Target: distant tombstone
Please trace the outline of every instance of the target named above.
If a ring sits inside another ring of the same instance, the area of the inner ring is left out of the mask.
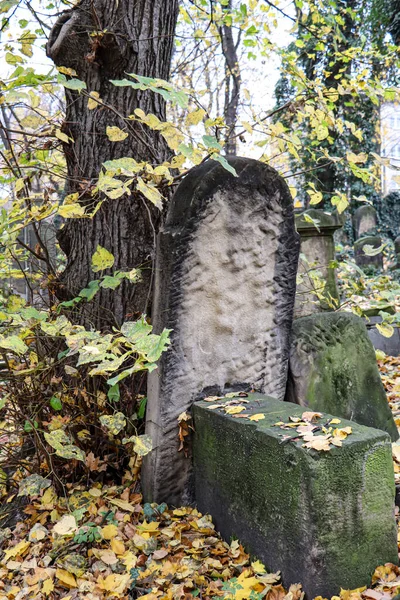
[[[396,262],[396,268],[400,269],[400,234],[394,241],[394,246]]]
[[[375,209],[373,206],[366,204],[356,209],[353,216],[353,227],[354,231],[355,239],[359,239],[369,233],[374,233],[377,226],[377,214]]]
[[[295,216],[296,226],[301,242],[301,252],[298,273],[300,281],[296,287],[295,318],[327,310],[332,310],[331,301],[339,303],[339,294],[336,276],[336,269],[331,265],[335,258],[335,248],[334,233],[343,227],[344,218],[336,212],[328,213],[319,209],[310,209]],[[313,276],[316,272],[320,274],[319,278],[323,283],[324,287],[320,289],[315,289],[319,285]]]
[[[153,450],[145,459],[143,473],[143,487],[146,500],[177,505],[191,500],[191,453],[180,450],[178,416],[190,410],[194,401],[206,396],[220,395],[241,389],[263,391],[280,400],[284,399],[287,377],[290,332],[292,323],[299,244],[299,239],[295,229],[292,200],[286,182],[269,166],[251,159],[233,158],[228,160],[238,176],[233,176],[217,162],[210,160],[190,172],[176,191],[167,216],[165,227],[158,236],[153,321],[155,331],[159,332],[165,327],[172,330],[170,349],[163,355],[158,368],[149,376],[146,430],[153,440]]]
[[[371,267],[379,269],[383,268],[383,255],[381,251],[370,255],[366,252],[370,252],[368,247],[372,247],[373,251],[376,251],[382,244],[382,240],[380,236],[375,235],[373,236],[365,236],[358,239],[354,244],[355,261],[358,266],[363,267]]]

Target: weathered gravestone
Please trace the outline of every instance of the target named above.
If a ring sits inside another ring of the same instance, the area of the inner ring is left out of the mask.
[[[374,233],[377,226],[377,214],[375,209],[373,206],[366,204],[356,209],[353,216],[353,227],[355,239],[362,237],[369,233]]]
[[[378,249],[382,246],[382,241],[381,237],[377,235],[371,236],[364,236],[355,241],[354,246],[355,260],[357,265],[361,267],[372,267],[375,269],[381,269],[383,266],[383,253]],[[372,247],[372,254],[367,254],[371,250],[367,247]]]
[[[190,480],[191,457],[179,450],[178,419],[180,414],[190,409],[195,400],[209,394],[223,394],[231,390],[252,389],[265,392],[283,401],[286,388],[290,333],[292,322],[299,244],[298,235],[295,230],[292,200],[286,183],[273,169],[255,160],[234,157],[229,162],[236,170],[238,177],[232,175],[218,163],[211,160],[191,171],[180,185],[171,203],[165,226],[158,239],[153,320],[155,331],[159,332],[165,327],[172,330],[170,349],[161,358],[158,368],[149,376],[146,430],[153,440],[153,450],[144,460],[143,485],[146,500],[178,504],[192,500]]]
[[[396,238],[394,241],[394,248],[396,263],[396,268],[400,269],[400,235],[396,237]]]
[[[327,310],[332,310],[332,305],[339,304],[339,294],[336,277],[336,270],[333,265],[335,258],[335,251],[334,232],[343,227],[344,218],[336,212],[328,213],[319,209],[310,209],[297,215],[295,219],[297,231],[300,235],[301,245],[301,253],[299,261],[298,277],[301,281],[297,284],[295,307],[295,318]],[[313,277],[317,272],[318,278]]]
[[[305,317],[295,320],[293,327],[287,394],[286,399],[316,411],[322,411],[388,432],[393,440],[398,440],[398,432],[386,396],[376,362],[375,352],[362,319],[350,313],[340,312],[322,314]]]
[[[388,562],[398,563],[396,525],[394,515],[394,477],[390,439],[387,433],[345,421],[331,427],[352,427],[352,432],[343,442],[342,448],[331,446],[329,451],[318,451],[306,448],[296,429],[281,429],[277,422],[294,424],[290,417],[301,420],[303,409],[290,403],[282,403],[257,394],[249,396],[241,419],[225,413],[223,408],[211,409],[208,401],[194,404],[194,468],[197,505],[199,509],[212,515],[217,528],[227,541],[236,536],[249,552],[263,561],[270,571],[281,570],[284,586],[301,582],[308,600],[321,596],[327,599],[339,594],[340,588],[353,589],[369,584],[375,567]],[[318,422],[329,427],[330,416],[325,414]],[[248,420],[254,414],[259,414],[257,422]]]

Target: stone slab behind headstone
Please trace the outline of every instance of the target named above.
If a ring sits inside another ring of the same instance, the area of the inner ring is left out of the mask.
[[[400,356],[400,329],[398,326],[394,326],[394,330],[391,337],[386,337],[379,332],[376,325],[382,323],[382,316],[369,316],[365,321],[369,337],[375,349],[380,350],[391,356]]]
[[[383,256],[382,252],[371,256],[367,255],[363,250],[364,246],[371,246],[375,249],[377,249],[381,246],[382,242],[381,236],[364,236],[359,239],[354,243],[354,247],[355,259],[357,265],[361,267],[371,267],[379,269],[383,268]]]
[[[394,247],[396,263],[396,268],[400,268],[400,236],[397,236],[394,241]]]
[[[319,209],[310,209],[295,216],[297,230],[300,235],[301,247],[300,253],[306,257],[305,263],[300,255],[298,274],[302,276],[303,281],[297,285],[295,307],[295,318],[332,309],[330,302],[334,301],[339,302],[339,294],[336,277],[336,270],[329,265],[336,259],[335,252],[334,232],[343,227],[344,218],[336,212],[328,213]],[[310,274],[310,270],[320,272],[325,282],[325,288],[319,291],[329,300],[320,299],[313,291],[315,283]],[[306,219],[308,215],[316,224]]]
[[[375,209],[373,206],[366,204],[356,209],[353,216],[353,227],[355,239],[359,239],[359,238],[364,236],[370,232],[374,232],[377,226],[377,214]]]
[[[301,417],[303,411],[301,407],[257,395],[250,395],[245,414],[263,413],[266,417],[256,423],[210,409],[210,402],[197,402],[194,407],[194,465],[197,506],[200,510],[211,514],[218,530],[228,542],[234,535],[252,555],[263,561],[269,570],[282,572],[284,586],[302,582],[308,600],[321,596],[327,599],[339,594],[340,588],[351,589],[369,585],[374,568],[387,562],[397,563],[397,536],[394,515],[394,478],[390,439],[386,433],[343,420],[337,427],[351,426],[353,431],[343,442],[343,446],[326,452],[304,449],[301,442],[284,441],[284,436],[297,436],[296,432],[275,426],[278,421],[289,422],[289,417]],[[330,415],[324,415],[320,422],[329,423]]]
[[[385,393],[376,361],[375,352],[362,319],[350,313],[341,312],[315,315],[298,319],[294,322],[292,338],[287,395],[287,400],[316,411],[326,412],[372,427],[388,432],[393,440],[398,440],[398,432]]]
[[[158,236],[153,321],[155,331],[159,332],[165,327],[172,330],[170,349],[162,356],[158,369],[149,376],[146,430],[152,437],[154,450],[144,460],[143,479],[146,500],[176,504],[191,501],[190,479],[191,459],[179,451],[178,416],[191,408],[192,404],[203,392],[208,395],[244,388],[264,391],[283,401],[286,388],[290,330],[292,323],[299,241],[295,230],[292,200],[286,183],[274,170],[262,163],[250,159],[234,158],[229,161],[237,171],[237,178],[215,161],[209,161],[191,171],[180,185],[172,201],[164,229]]]

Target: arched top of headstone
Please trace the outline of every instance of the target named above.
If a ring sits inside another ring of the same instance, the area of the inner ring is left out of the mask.
[[[172,199],[165,224],[165,228],[187,226],[189,221],[195,216],[196,221],[203,205],[204,208],[219,188],[225,191],[238,187],[247,188],[252,191],[256,190],[267,199],[276,196],[277,200],[283,208],[292,206],[293,202],[288,187],[277,171],[266,164],[253,159],[240,157],[231,157],[226,160],[235,169],[237,176],[234,175],[215,160],[209,159],[204,163],[190,170],[177,189]]]

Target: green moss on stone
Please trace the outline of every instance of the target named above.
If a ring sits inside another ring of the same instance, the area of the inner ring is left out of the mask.
[[[373,427],[387,431],[394,441],[398,439],[398,434],[380,377],[374,350],[370,340],[363,320],[353,314],[341,312],[314,315],[298,319],[294,322],[290,363],[290,379],[288,387],[288,399],[317,411],[323,411]]]
[[[304,408],[255,394],[249,397],[250,403],[246,405],[246,414],[263,413],[266,418],[256,423],[210,410],[204,401],[194,405],[194,465],[196,496],[199,508],[212,514],[221,533],[228,539],[234,534],[272,570],[282,569],[285,584],[302,582],[309,599],[317,595],[330,596],[338,593],[340,586],[351,588],[369,584],[373,570],[381,563],[397,560],[396,526],[394,519],[394,480],[389,437],[384,432],[343,421],[341,426],[351,425],[354,431],[344,442],[342,448],[333,448],[329,453],[303,449],[301,441],[284,441],[284,435],[296,436],[296,432],[273,426],[278,421],[288,422],[290,416],[301,416]],[[320,422],[327,422],[330,415],[324,415]]]

